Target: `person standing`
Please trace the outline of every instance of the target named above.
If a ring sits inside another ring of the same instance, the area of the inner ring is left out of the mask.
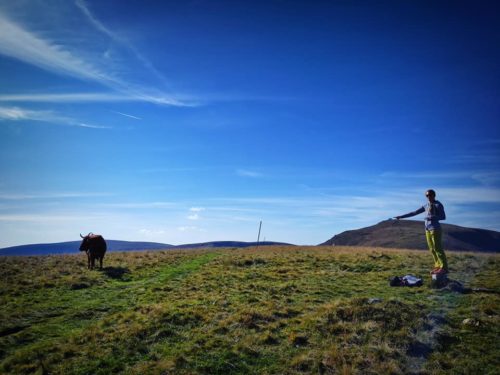
[[[444,274],[448,273],[448,266],[447,259],[442,246],[442,230],[439,221],[447,219],[446,217],[443,204],[436,199],[436,194],[434,190],[431,189],[426,191],[427,203],[415,211],[402,215],[393,217],[398,220],[414,216],[426,212],[425,223],[425,230],[428,247],[433,257],[435,267],[431,272],[431,274]]]

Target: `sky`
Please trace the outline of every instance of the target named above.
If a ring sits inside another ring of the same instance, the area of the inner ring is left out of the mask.
[[[254,1],[0,0],[0,247],[78,240],[79,234],[98,233],[109,239],[181,244],[221,240],[256,241],[262,220],[261,240],[314,246],[345,230],[361,228],[414,210],[425,204],[425,189],[434,188],[447,213],[447,223],[500,231],[500,21],[500,4],[495,1],[398,1],[305,1],[261,0]]]

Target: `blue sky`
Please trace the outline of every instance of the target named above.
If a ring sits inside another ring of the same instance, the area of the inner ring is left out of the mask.
[[[30,243],[76,240],[80,233],[101,233],[108,239],[155,241],[174,244],[219,240],[256,241],[259,221],[263,221],[261,239],[315,245],[342,231],[367,226],[417,208],[425,202],[424,191],[432,187],[447,210],[448,223],[500,230],[500,128],[499,124],[500,40],[499,6],[493,1],[186,1],[0,0],[0,247]]]

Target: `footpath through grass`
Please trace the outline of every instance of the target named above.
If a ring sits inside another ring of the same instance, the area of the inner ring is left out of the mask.
[[[169,252],[114,253],[107,255],[104,271],[87,271],[82,256],[0,258],[2,273],[0,327],[0,372],[18,374],[48,373],[53,374],[188,374],[195,373],[286,374],[309,373],[380,374],[417,373],[494,373],[499,367],[499,308],[498,255],[450,253],[451,277],[472,287],[489,288],[497,292],[464,294],[429,289],[430,256],[427,252],[352,248],[270,247],[257,249]],[[389,288],[388,277],[408,273],[424,276],[427,285],[419,288]]]

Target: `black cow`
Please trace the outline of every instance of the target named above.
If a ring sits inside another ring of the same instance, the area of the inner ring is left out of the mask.
[[[80,251],[84,251],[87,253],[88,261],[88,269],[93,269],[95,265],[95,260],[98,259],[100,263],[100,269],[102,269],[103,261],[104,256],[107,249],[107,245],[104,239],[101,235],[95,235],[92,233],[90,233],[85,237],[80,234],[80,237],[83,239],[79,249]]]

